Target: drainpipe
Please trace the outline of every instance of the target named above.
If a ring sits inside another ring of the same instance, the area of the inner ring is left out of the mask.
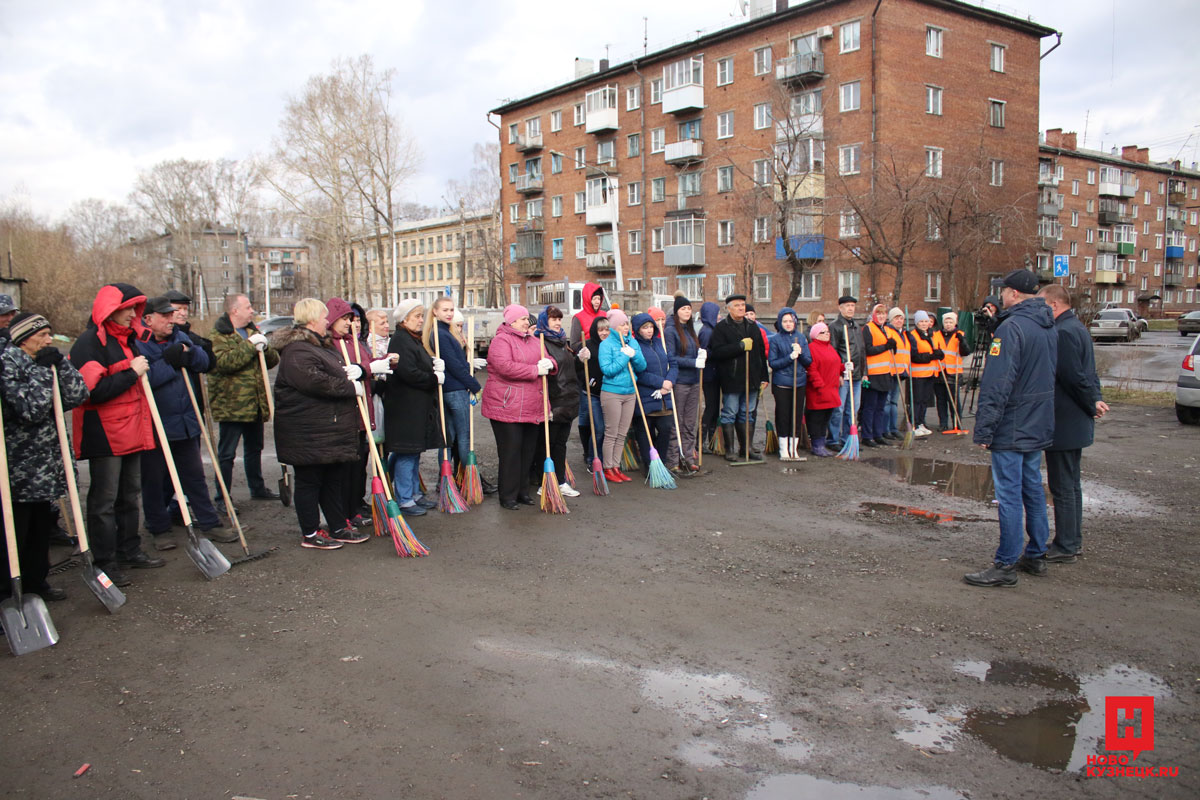
[[[874,193],[877,156],[877,138],[878,116],[877,71],[877,15],[883,0],[877,0],[871,15],[871,102],[872,106],[871,127],[872,156],[871,185],[871,192]]]
[[[639,104],[640,175],[642,187],[641,205],[642,254],[642,282],[643,290],[649,289],[651,284],[648,272],[648,256],[652,234],[648,229],[647,207],[648,203],[646,180],[646,151],[649,144],[647,140],[645,110],[648,100],[646,93],[646,81],[639,69],[637,59],[632,62],[633,70],[639,79],[639,94],[641,102]]]

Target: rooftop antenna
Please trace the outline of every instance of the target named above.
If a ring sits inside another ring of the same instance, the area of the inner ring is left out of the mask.
[[[1090,108],[1085,114],[1085,123],[1083,131],[1082,142],[1082,147],[1085,148],[1087,147],[1087,142],[1088,126],[1090,118]]]
[[[644,29],[643,34],[643,56],[645,57],[648,51],[648,17],[644,16],[643,19],[643,25]]]

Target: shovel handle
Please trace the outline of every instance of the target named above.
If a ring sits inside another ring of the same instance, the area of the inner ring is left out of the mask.
[[[248,545],[224,480],[220,465],[206,421],[206,417],[201,411],[190,378],[185,370],[182,374],[184,384],[193,410],[201,427],[201,436],[204,440],[209,457],[213,464],[217,482],[228,514],[238,535],[240,544],[245,554],[249,555]]]
[[[256,350],[262,376],[268,407],[269,418],[274,420],[274,402],[272,389],[270,385],[265,355],[263,350]]]
[[[175,494],[179,500],[179,506],[185,527],[190,529],[193,523],[187,505],[186,496],[182,488],[170,447],[147,373],[142,373],[141,381],[153,422]]]
[[[18,602],[20,601],[19,590],[20,572],[12,506],[11,486],[9,475],[7,453],[2,412],[0,412],[0,503],[4,525],[10,576],[14,584]],[[4,403],[0,402],[0,408]]]
[[[71,452],[65,422],[65,416],[61,396],[57,366],[51,365],[53,385],[53,408],[71,511],[81,553],[86,553],[90,548],[85,528]]]

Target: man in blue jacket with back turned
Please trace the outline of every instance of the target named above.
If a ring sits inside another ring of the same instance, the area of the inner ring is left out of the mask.
[[[1054,392],[1058,338],[1051,309],[1043,299],[1036,296],[1040,286],[1035,273],[1020,268],[1005,275],[1000,297],[1003,307],[998,317],[999,324],[988,347],[988,357],[981,379],[973,442],[990,451],[1000,527],[1000,543],[990,568],[963,576],[968,584],[979,586],[1013,586],[1018,582],[1017,567],[1033,575],[1046,574],[1045,556],[1049,532],[1045,498],[1040,475],[1041,453],[1053,444],[1055,423]],[[1029,541],[1022,547],[1022,522]]]

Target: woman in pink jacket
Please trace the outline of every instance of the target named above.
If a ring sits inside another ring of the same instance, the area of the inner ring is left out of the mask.
[[[498,495],[502,508],[515,511],[521,504],[532,505],[536,502],[528,493],[527,474],[535,453],[539,425],[544,419],[542,376],[551,373],[555,363],[552,359],[542,357],[538,339],[530,334],[531,322],[527,308],[513,303],[504,309],[502,322],[490,344],[487,356],[488,377],[482,393],[481,409],[483,416],[491,420],[498,453]]]

